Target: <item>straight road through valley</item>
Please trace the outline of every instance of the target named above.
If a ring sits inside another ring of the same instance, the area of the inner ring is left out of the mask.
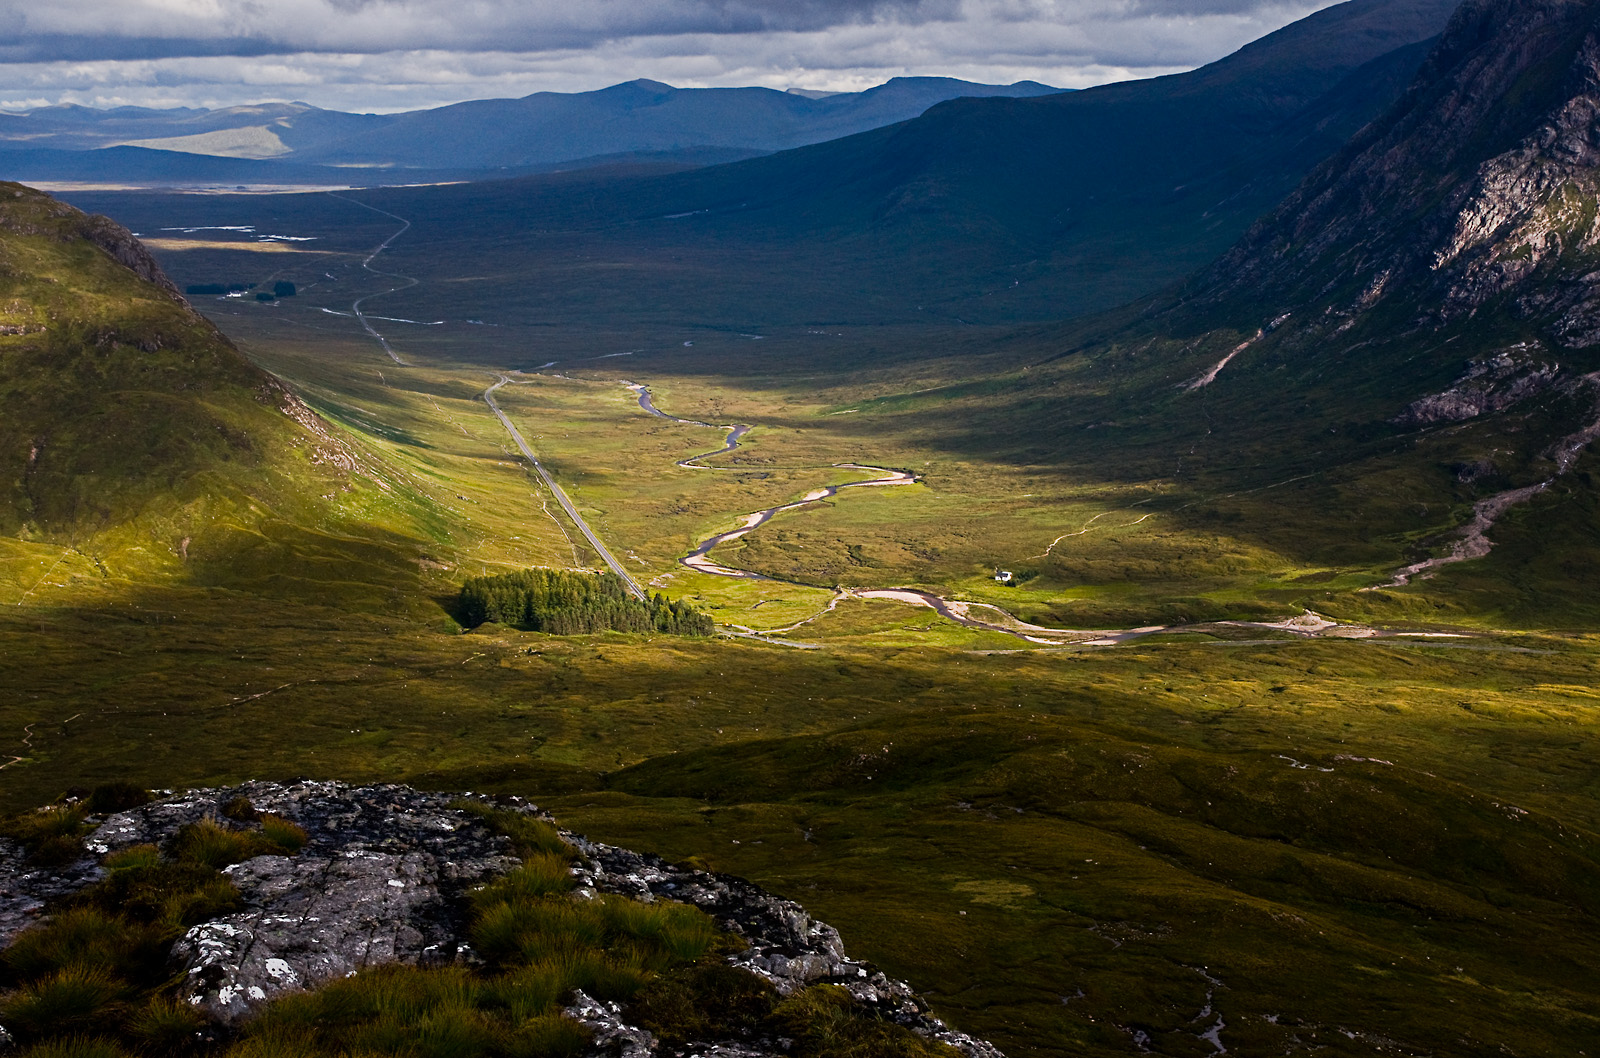
[[[570,518],[602,559],[621,580],[629,592],[642,601],[647,599],[646,593],[588,525],[564,491],[540,462],[520,432],[494,399],[494,392],[513,381],[502,374],[498,381],[485,391],[482,398],[510,435],[519,449],[532,465]]]

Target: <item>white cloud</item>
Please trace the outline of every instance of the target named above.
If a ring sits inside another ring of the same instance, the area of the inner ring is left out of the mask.
[[[54,0],[50,5],[0,0],[0,57],[0,108],[17,109],[48,101],[97,105],[219,105],[292,98],[331,108],[391,111],[490,96],[517,96],[540,90],[581,91],[643,76],[685,87],[751,84],[841,90],[860,89],[898,75],[943,75],[993,83],[1032,79],[1069,88],[1192,68],[1328,4],[1232,0],[788,0],[169,0]]]

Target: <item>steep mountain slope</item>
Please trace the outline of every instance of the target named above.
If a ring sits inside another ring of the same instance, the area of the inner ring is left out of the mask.
[[[399,492],[388,471],[342,439],[281,383],[246,360],[221,333],[189,307],[136,238],[104,217],[92,217],[19,184],[0,185],[0,402],[0,570],[5,589],[27,587],[34,561],[42,556],[92,568],[107,584],[169,579],[192,583],[298,589],[315,581],[307,567],[317,562],[350,561],[370,575],[369,592],[392,583],[405,558],[382,550],[397,543],[403,516],[386,529],[360,523],[371,492]],[[318,496],[347,495],[348,516]],[[313,592],[337,593],[331,584]]]
[[[1348,598],[1350,606],[1467,606],[1521,621],[1593,619],[1584,567],[1599,546],[1588,444],[1600,435],[1600,226],[1600,5],[1590,0],[1472,0],[1459,11],[1402,101],[1326,163],[1233,249],[1173,296],[1144,305],[1140,318],[1055,358],[1011,396],[1052,410],[1027,450],[1132,480],[1161,480],[1183,489],[1190,518],[1213,518],[1309,565],[1363,572],[1351,585],[1395,589]]]
[[[982,321],[1062,318],[1133,299],[1180,278],[1222,251],[1321,160],[1400,96],[1455,0],[1354,0],[1318,13],[1195,73],[1030,99],[971,99],[941,104],[914,121],[764,158],[662,178],[610,179],[558,186],[539,181],[387,193],[385,209],[414,219],[428,258],[407,263],[422,270],[487,251],[519,277],[517,289],[547,291],[539,317],[582,319],[588,307],[560,299],[568,275],[602,269],[609,312],[657,324],[664,306],[674,306],[673,322],[755,330],[787,324]],[[504,298],[468,312],[503,311]]]
[[[1561,345],[1578,349],[1595,344],[1596,328],[1583,277],[1572,273],[1600,240],[1593,227],[1600,148],[1595,139],[1596,114],[1600,111],[1600,45],[1593,36],[1595,5],[1578,2],[1507,5],[1474,0],[1464,6],[1403,101],[1332,159],[1199,281],[1200,297],[1221,300],[1246,291],[1304,309],[1332,310],[1346,331],[1382,305],[1411,300],[1434,326],[1498,305],[1529,324],[1537,317]],[[1515,305],[1504,303],[1519,290],[1533,295]]]

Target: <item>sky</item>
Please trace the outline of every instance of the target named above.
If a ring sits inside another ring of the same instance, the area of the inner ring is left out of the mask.
[[[641,76],[682,87],[759,86],[841,91],[865,89],[898,75],[939,75],[993,84],[1030,79],[1068,89],[1194,68],[1329,4],[1328,0],[583,0],[0,0],[0,109],[15,110],[66,102],[95,106],[224,106],[267,101],[300,101],[343,111],[384,112],[430,107],[467,99],[592,90]]]

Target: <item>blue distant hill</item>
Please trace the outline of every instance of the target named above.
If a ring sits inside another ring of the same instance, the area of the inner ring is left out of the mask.
[[[542,92],[518,99],[479,100],[401,114],[349,114],[296,103],[273,103],[213,110],[56,106],[0,115],[0,175],[13,179],[102,181],[107,179],[255,183],[363,183],[513,174],[608,163],[694,166],[734,160],[829,140],[913,119],[940,102],[967,97],[1034,97],[1063,91],[1035,82],[986,85],[939,77],[906,77],[857,93],[784,92],[765,88],[682,89],[641,79],[586,93]]]

